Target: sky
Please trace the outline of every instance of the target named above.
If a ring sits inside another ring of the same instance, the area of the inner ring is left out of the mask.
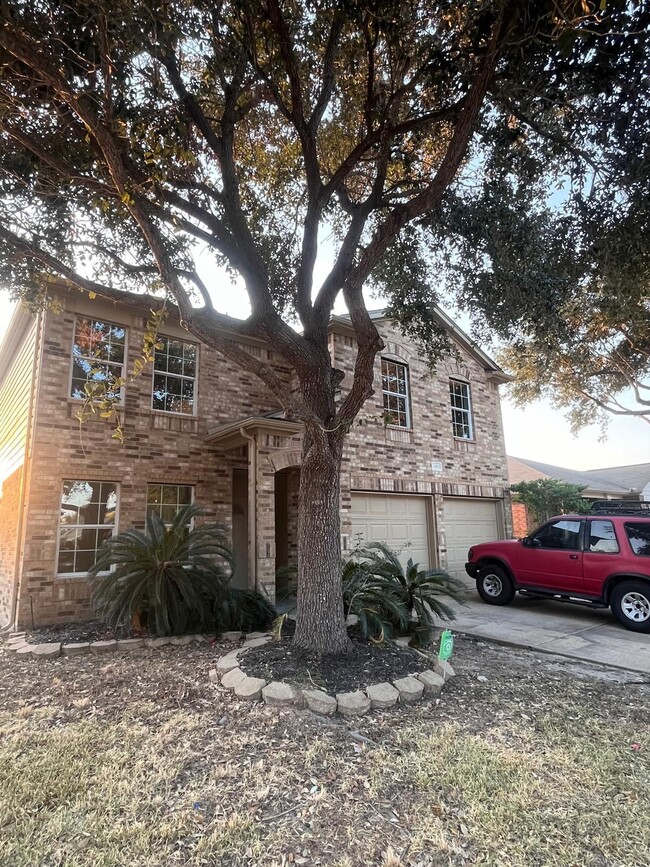
[[[507,387],[501,386],[503,422],[507,453],[513,456],[578,470],[650,462],[650,425],[638,419],[626,418],[612,418],[606,440],[600,441],[601,432],[598,427],[585,428],[574,437],[562,412],[555,409],[546,401],[533,403],[522,410],[513,406],[507,396]],[[245,317],[247,310],[244,292],[229,285],[224,298],[214,299],[220,311],[236,317]],[[10,320],[14,305],[9,300],[7,292],[0,290],[0,341]],[[380,302],[374,301],[368,303],[373,307],[381,306]],[[460,326],[466,328],[464,321]]]

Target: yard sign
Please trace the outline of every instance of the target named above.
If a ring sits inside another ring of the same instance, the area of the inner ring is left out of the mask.
[[[438,657],[443,666],[443,679],[446,680],[447,668],[447,661],[452,657],[454,641],[452,632],[449,630],[444,630],[441,635]]]

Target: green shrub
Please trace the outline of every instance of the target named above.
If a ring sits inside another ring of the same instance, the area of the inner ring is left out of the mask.
[[[266,630],[277,616],[276,610],[267,598],[255,591],[228,587],[215,612],[215,617],[218,627],[218,631],[240,630],[245,632],[261,630]]]
[[[448,620],[454,620],[454,612],[441,597],[460,601],[464,587],[462,583],[439,569],[422,570],[410,558],[405,567],[401,564],[397,554],[384,543],[375,542],[356,549],[353,558],[344,565],[342,573],[345,614],[357,614],[364,635],[379,640],[394,634],[411,634],[414,643],[427,644],[431,639],[436,617]]]
[[[192,528],[191,522],[202,511],[193,505],[182,508],[168,527],[155,512],[147,516],[146,532],[130,529],[106,541],[95,564],[89,574],[93,582],[92,602],[100,617],[112,626],[129,625],[136,616],[146,618],[147,629],[155,635],[180,634],[191,629],[215,628],[215,614],[221,611],[232,591],[229,585],[233,571],[233,556],[223,531],[216,525],[204,524]]]

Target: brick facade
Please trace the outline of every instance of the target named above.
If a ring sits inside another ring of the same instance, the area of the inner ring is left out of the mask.
[[[19,625],[41,624],[84,618],[91,614],[86,578],[56,575],[61,486],[64,479],[116,482],[119,486],[118,530],[144,526],[147,483],[193,485],[196,502],[231,534],[240,560],[239,579],[274,596],[276,563],[295,563],[297,547],[297,492],[301,443],[298,425],[271,416],[278,408],[263,385],[212,350],[199,346],[196,411],[192,417],[151,410],[152,373],[149,368],[125,388],[123,407],[124,445],[111,438],[106,422],[98,420],[80,426],[74,415],[80,403],[70,397],[71,352],[76,314],[115,323],[127,328],[128,372],[140,351],[147,310],[135,306],[113,305],[72,293],[63,297],[63,313],[48,312],[44,322],[44,348],[35,409],[33,447],[25,521],[28,531],[24,547],[17,620]],[[412,430],[397,429],[384,425],[379,358],[377,362],[376,396],[363,409],[360,426],[353,426],[345,447],[342,480],[342,532],[345,538],[351,498],[354,491],[409,492],[429,497],[436,517],[432,561],[445,565],[443,497],[453,495],[498,501],[505,534],[510,534],[506,469],[497,380],[473,353],[461,347],[462,359],[441,363],[434,375],[389,321],[376,322],[386,342],[385,356],[400,359],[409,366]],[[475,435],[472,441],[454,440],[450,421],[449,376],[470,384]],[[356,349],[348,328],[333,323],[330,346],[335,364],[347,372],[341,391],[348,387]],[[245,347],[275,367],[290,389],[293,385],[289,368],[268,347],[252,342]],[[166,336],[192,342],[186,332],[169,320],[161,330]],[[0,600],[8,594],[0,579]]]

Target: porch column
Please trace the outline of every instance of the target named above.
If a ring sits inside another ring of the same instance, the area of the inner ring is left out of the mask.
[[[256,434],[249,443],[249,555],[250,560],[249,579],[249,586],[266,596],[275,603],[275,470],[268,458],[269,450],[261,446]]]

